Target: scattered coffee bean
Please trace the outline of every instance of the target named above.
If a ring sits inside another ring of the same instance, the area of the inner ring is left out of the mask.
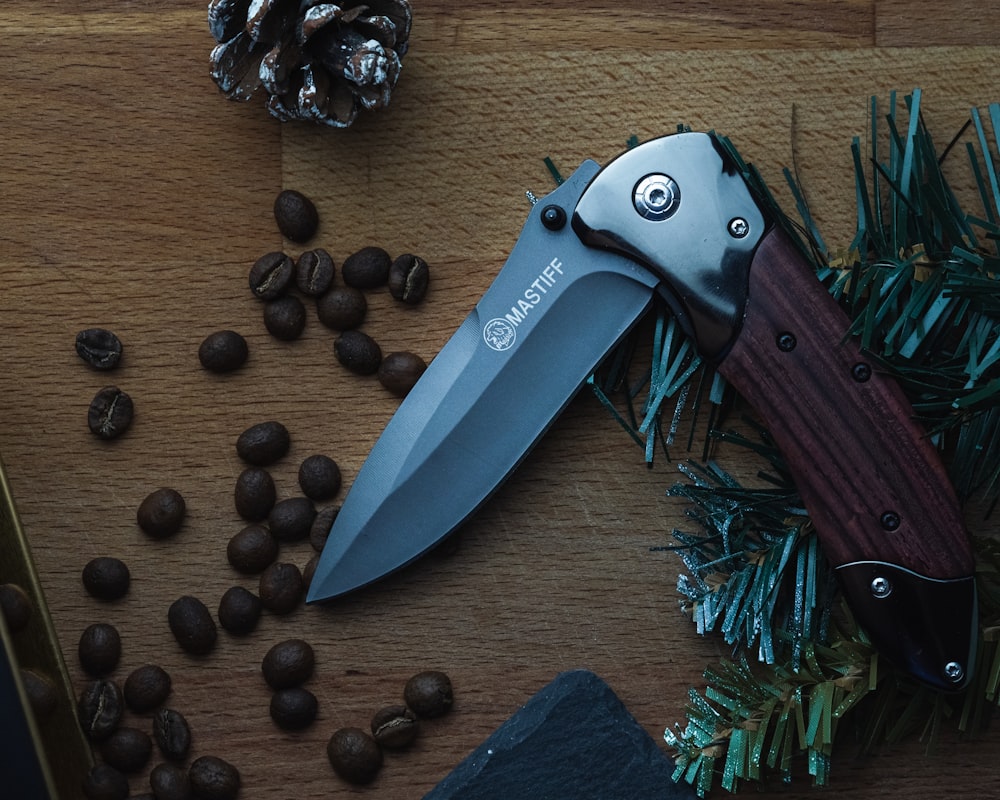
[[[450,710],[453,704],[453,689],[450,679],[445,673],[438,671],[425,671],[412,676],[404,687],[404,702],[418,717],[429,718],[440,716]]]
[[[313,549],[317,552],[322,552],[327,540],[334,522],[339,512],[339,507],[329,506],[319,511],[310,530],[310,543]]]
[[[129,794],[129,786],[127,778],[118,770],[109,764],[97,763],[87,772],[82,785],[83,796],[89,800],[125,800]]]
[[[190,654],[205,655],[214,648],[217,637],[217,630],[215,622],[204,603],[193,596],[185,595],[174,601],[168,611],[168,622],[170,629],[181,648]]]
[[[121,657],[121,641],[119,633],[113,625],[106,623],[95,623],[88,626],[81,635],[78,645],[78,653],[80,664],[87,673],[96,677],[107,675],[115,669]]]
[[[123,773],[130,773],[137,772],[143,769],[149,761],[152,753],[152,738],[144,731],[129,727],[120,727],[111,734],[101,745],[101,756],[104,761]]]
[[[267,302],[264,308],[263,317],[266,328],[271,335],[282,341],[292,341],[300,337],[305,327],[306,319],[306,308],[300,299],[293,295],[286,295]]]
[[[266,518],[275,504],[277,495],[276,488],[272,475],[262,467],[250,467],[241,472],[237,479],[234,492],[234,500],[237,513],[246,520],[253,522],[257,522]]]
[[[304,639],[292,638],[273,645],[262,659],[261,668],[264,679],[272,689],[284,689],[301,685],[312,675],[315,665],[315,656],[313,648]]]
[[[78,701],[78,717],[82,730],[88,738],[94,741],[104,740],[118,727],[123,711],[124,704],[121,691],[115,682],[105,677],[88,683],[82,691]]]
[[[288,289],[294,277],[295,268],[292,259],[286,254],[282,252],[270,252],[257,259],[251,268],[249,275],[249,285],[252,293],[261,300],[272,300],[284,294]]]
[[[310,556],[302,571],[304,587],[307,591],[309,589],[317,567],[319,559],[319,553],[315,553]]]
[[[313,502],[306,497],[291,497],[277,502],[268,517],[268,525],[273,536],[280,542],[289,542],[302,540],[308,536],[317,512]]]
[[[377,372],[378,381],[388,390],[398,396],[405,396],[413,387],[425,371],[427,366],[423,359],[410,352],[401,351],[388,354],[382,361]]]
[[[33,669],[21,669],[20,674],[23,687],[32,710],[37,718],[42,719],[46,717],[54,711],[59,702],[59,693],[54,682],[48,677]]]
[[[405,254],[396,258],[391,265],[388,278],[389,289],[392,296],[396,299],[411,305],[415,305],[422,301],[426,294],[429,282],[429,268],[426,262],[420,257],[410,254]]]
[[[123,434],[131,426],[134,416],[134,405],[130,395],[115,386],[108,386],[99,390],[93,399],[88,410],[88,426],[92,433],[105,440],[113,439]]]
[[[256,627],[262,614],[263,606],[259,598],[248,590],[241,586],[232,586],[224,593],[220,601],[218,612],[219,621],[222,627],[229,632],[238,635],[244,635],[253,631]]]
[[[364,294],[358,288],[348,287],[334,287],[317,299],[316,304],[317,315],[321,323],[327,327],[339,331],[355,329],[361,325],[367,315],[367,301]]]
[[[158,707],[164,702],[171,692],[172,684],[169,674],[159,665],[148,664],[139,667],[132,671],[126,679],[123,688],[124,699],[129,709],[136,713],[142,713],[150,711]]]
[[[419,732],[419,723],[415,715],[404,705],[394,705],[383,708],[374,715],[370,725],[373,737],[380,746],[390,749],[400,749],[406,747],[414,741]]]
[[[277,614],[288,614],[297,607],[303,596],[305,588],[300,569],[295,564],[280,562],[275,562],[269,566],[262,572],[259,582],[259,595],[265,609]]]
[[[334,772],[343,779],[353,784],[362,784],[370,782],[378,774],[383,762],[383,753],[377,742],[363,730],[349,727],[340,729],[334,732],[327,744],[327,755]]]
[[[319,218],[317,210],[312,201],[299,191],[287,189],[280,192],[276,197],[273,208],[275,220],[280,232],[287,238],[297,243],[303,243],[309,240],[315,234],[319,224]]]
[[[288,451],[290,447],[290,437],[287,428],[278,421],[268,421],[253,425],[240,434],[236,443],[237,454],[246,462],[255,466],[268,466],[283,457]]]
[[[19,585],[12,583],[0,584],[0,609],[9,630],[13,633],[19,632],[27,626],[33,613],[33,603],[30,597]]]
[[[338,361],[344,366],[353,372],[363,375],[373,374],[378,370],[382,357],[381,348],[370,336],[360,331],[354,330],[348,330],[341,333],[334,343],[335,354]]]
[[[180,529],[186,513],[186,504],[184,498],[177,490],[170,488],[162,488],[152,492],[144,498],[137,511],[137,522],[140,528],[150,536],[156,539],[161,539],[169,537],[177,533]]]
[[[118,558],[112,557],[98,557],[93,559],[86,564],[82,573],[82,581],[85,589],[89,595],[96,599],[104,601],[111,601],[119,599],[127,593],[130,585],[130,572],[126,564]]]
[[[223,759],[213,756],[201,756],[194,761],[189,768],[188,775],[193,796],[199,800],[233,800],[238,796],[241,783],[241,777],[237,768]]]
[[[190,728],[184,716],[176,710],[165,708],[155,712],[152,723],[153,737],[160,751],[165,758],[171,761],[183,761],[189,751],[191,743],[191,733]]]
[[[215,373],[227,373],[237,370],[245,364],[248,358],[249,350],[246,340],[241,334],[231,330],[221,330],[207,336],[199,346],[198,355],[200,363],[205,369]]]
[[[191,800],[191,788],[187,769],[169,762],[156,765],[150,772],[149,781],[154,797],[158,800]]]
[[[298,472],[298,482],[304,494],[312,500],[321,501],[334,497],[340,489],[342,480],[341,472],[336,462],[327,455],[317,454],[308,457],[301,462]]]
[[[293,687],[276,691],[272,696],[269,709],[272,720],[281,728],[287,730],[301,730],[313,723],[318,713],[318,701],[313,693],[301,687]]]
[[[360,289],[373,289],[383,285],[388,281],[392,260],[388,253],[380,247],[368,246],[347,257],[342,265],[341,272],[344,282],[348,285]]]
[[[111,370],[118,366],[123,353],[122,342],[116,334],[109,330],[101,328],[90,328],[79,332],[76,336],[75,343],[75,349],[80,358],[93,368],[104,371]]]
[[[335,264],[332,258],[326,250],[318,248],[301,254],[296,265],[296,283],[300,291],[307,296],[314,297],[319,297],[328,291],[332,285],[335,277]]]
[[[227,546],[227,557],[231,565],[238,571],[244,574],[258,574],[274,562],[278,555],[279,546],[277,540],[265,526],[257,524],[253,524],[244,528],[231,538]]]

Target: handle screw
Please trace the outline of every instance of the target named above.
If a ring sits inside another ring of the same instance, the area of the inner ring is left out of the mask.
[[[866,382],[872,377],[872,370],[870,365],[865,362],[858,362],[852,366],[852,376],[855,381],[861,383]]]
[[[780,332],[776,338],[777,347],[784,352],[791,352],[797,346],[797,340],[794,334],[790,332]]]
[[[876,598],[883,599],[889,596],[892,591],[892,584],[887,578],[879,576],[873,579],[870,585],[871,592]]]
[[[958,683],[964,678],[964,668],[957,662],[953,661],[947,663],[944,668],[944,672],[947,678],[953,682]]]
[[[898,513],[891,511],[887,511],[882,514],[880,521],[883,528],[888,531],[895,531],[901,526],[901,518]]]
[[[743,238],[748,235],[750,228],[749,224],[746,219],[739,217],[734,217],[728,224],[727,229],[730,235],[735,238]]]

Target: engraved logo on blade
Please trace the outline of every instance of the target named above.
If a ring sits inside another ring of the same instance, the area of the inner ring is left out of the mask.
[[[514,343],[516,336],[516,329],[510,322],[503,318],[495,318],[487,322],[483,330],[483,336],[485,341],[489,347],[497,351],[504,351],[510,348]]]

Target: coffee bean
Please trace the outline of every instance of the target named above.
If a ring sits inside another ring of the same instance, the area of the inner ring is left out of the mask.
[[[310,543],[313,549],[318,552],[322,552],[329,535],[332,526],[339,512],[339,507],[326,507],[319,511],[310,530]]]
[[[158,800],[191,800],[191,788],[187,770],[178,765],[170,763],[162,763],[155,766],[150,772],[149,781],[154,797]]]
[[[268,524],[272,535],[281,542],[287,542],[298,541],[307,537],[317,513],[314,504],[306,497],[291,497],[277,502],[268,517]]]
[[[317,316],[322,324],[334,330],[343,331],[359,327],[365,319],[367,311],[367,300],[361,290],[349,286],[345,287],[334,287],[316,300]]]
[[[248,358],[249,350],[246,340],[241,334],[231,330],[221,330],[207,336],[199,346],[198,355],[200,363],[205,369],[215,373],[227,373],[237,370],[245,364]]]
[[[281,562],[277,562],[267,567],[260,576],[259,585],[259,595],[265,609],[277,614],[288,614],[297,607],[303,596],[305,588],[300,569],[294,564]]]
[[[246,520],[256,522],[266,518],[275,504],[277,495],[275,483],[270,473],[261,467],[250,467],[241,472],[237,479],[234,492],[234,500],[237,513]]]
[[[287,238],[297,243],[303,243],[309,240],[315,234],[319,224],[319,218],[317,210],[312,201],[304,195],[296,190],[287,189],[280,192],[277,196],[274,203],[274,217],[280,232]]]
[[[83,796],[89,800],[125,800],[129,794],[129,786],[127,778],[119,771],[109,764],[97,763],[87,772],[82,785]]]
[[[304,329],[306,321],[306,308],[300,299],[293,295],[286,295],[265,303],[263,317],[265,326],[269,333],[277,339],[284,341],[292,341],[300,337]]]
[[[272,300],[285,294],[292,282],[295,270],[293,260],[283,252],[269,252],[257,259],[251,268],[249,275],[249,285],[252,293],[261,300]]]
[[[107,440],[113,439],[123,434],[131,426],[134,416],[134,405],[131,397],[125,392],[115,386],[108,386],[99,390],[93,399],[88,410],[88,428],[98,437]]]
[[[392,259],[386,251],[379,247],[370,246],[361,249],[348,257],[342,265],[341,272],[344,282],[348,285],[360,289],[372,289],[384,285],[388,280]]]
[[[113,625],[106,623],[95,623],[88,626],[81,635],[78,645],[78,654],[81,665],[88,674],[97,677],[106,675],[114,670],[121,658],[121,642],[119,633]]]
[[[214,648],[217,637],[217,630],[215,622],[204,603],[195,597],[186,595],[179,598],[172,603],[168,611],[168,622],[170,629],[181,648],[190,654],[205,655]]]
[[[312,675],[315,665],[315,656],[313,648],[304,639],[292,638],[273,645],[264,656],[261,663],[261,671],[266,682],[274,689],[283,689],[301,685]]]
[[[59,703],[60,696],[55,684],[50,678],[33,669],[21,669],[20,673],[23,686],[31,708],[37,718],[43,719],[53,712]]]
[[[440,716],[450,710],[453,704],[453,689],[450,679],[445,673],[438,671],[425,671],[412,676],[404,687],[404,702],[418,717],[429,718]]]
[[[319,553],[313,553],[302,570],[304,587],[308,592],[318,564],[319,558]]]
[[[10,632],[17,633],[27,627],[33,613],[34,604],[28,594],[17,583],[0,584],[0,609]]]
[[[283,457],[288,451],[290,447],[290,437],[287,428],[277,421],[268,421],[253,425],[240,434],[236,443],[237,454],[246,462],[255,466],[268,466]]]
[[[354,330],[348,330],[341,333],[334,343],[335,355],[340,363],[353,372],[363,375],[369,375],[374,373],[378,370],[382,357],[381,348],[370,336],[360,331]]]
[[[406,747],[414,741],[419,732],[419,723],[415,715],[404,705],[393,705],[384,708],[377,712],[373,717],[370,725],[373,738],[380,746],[390,749],[400,749]]]
[[[165,758],[171,761],[183,761],[189,751],[191,743],[191,733],[190,728],[184,716],[176,710],[165,708],[158,711],[154,714],[152,723],[153,737],[160,751]]]
[[[152,753],[152,740],[146,732],[135,728],[127,727],[120,727],[112,733],[110,737],[101,744],[101,756],[105,762],[124,773],[131,773],[140,771],[147,765]]]
[[[199,800],[233,800],[238,796],[241,783],[241,777],[237,768],[231,764],[220,758],[212,756],[201,756],[192,763],[189,769],[188,775],[193,796]]]
[[[140,528],[150,536],[156,539],[162,539],[176,534],[182,526],[186,511],[186,504],[183,497],[177,490],[170,488],[162,488],[152,492],[144,498],[137,511],[137,522]]]
[[[277,540],[265,526],[257,524],[253,524],[244,528],[231,538],[227,546],[227,557],[231,565],[238,571],[244,574],[256,574],[261,572],[276,560],[278,555],[279,547]]]
[[[241,586],[232,586],[224,593],[220,601],[218,612],[219,622],[224,629],[236,635],[244,635],[253,631],[256,627],[262,613],[263,607],[259,598],[248,590]]]
[[[403,351],[388,354],[382,361],[377,372],[378,381],[388,390],[398,396],[405,396],[412,388],[423,374],[427,367],[423,359],[412,353]]]
[[[301,687],[293,687],[276,691],[272,696],[269,708],[269,712],[272,719],[280,728],[287,730],[301,730],[310,725],[316,718],[318,711],[318,701],[313,693]]]
[[[98,557],[93,559],[86,564],[82,573],[82,581],[85,589],[89,595],[96,599],[104,601],[111,601],[119,599],[127,593],[130,585],[130,572],[126,564],[118,558],[112,557]]]
[[[123,353],[123,344],[117,335],[109,330],[101,328],[91,328],[80,331],[76,336],[75,343],[76,351],[80,358],[93,368],[104,371],[111,370],[118,366]]]
[[[322,501],[334,497],[340,489],[342,478],[340,469],[336,462],[327,455],[317,454],[308,457],[301,462],[298,472],[298,482],[305,496],[316,501]]]
[[[391,294],[394,298],[407,304],[414,305],[422,301],[426,294],[429,282],[429,268],[426,262],[420,257],[410,254],[405,254],[396,258],[391,265],[388,278],[389,289]]]
[[[382,751],[377,742],[361,729],[348,727],[337,730],[331,737],[327,745],[327,755],[333,769],[338,776],[351,783],[362,784],[372,781],[381,768],[383,761]]]
[[[172,686],[172,682],[168,673],[161,666],[150,664],[139,667],[132,671],[125,681],[123,689],[124,699],[129,709],[136,713],[148,712],[160,706],[170,694]]]
[[[307,296],[318,297],[327,292],[332,285],[335,278],[335,264],[332,258],[326,250],[319,248],[301,253],[296,266],[296,283],[300,291]]]
[[[78,718],[84,734],[93,741],[105,740],[118,726],[123,712],[123,700],[121,691],[115,682],[107,678],[101,678],[88,683],[82,691],[77,704]]]

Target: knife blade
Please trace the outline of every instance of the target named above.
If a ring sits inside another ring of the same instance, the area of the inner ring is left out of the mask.
[[[363,466],[333,526],[309,591],[310,602],[350,592],[408,564],[461,524],[495,491],[549,426],[602,357],[641,316],[655,292],[661,293],[702,357],[713,364],[760,415],[790,467],[828,559],[836,570],[852,610],[882,655],[923,682],[941,690],[957,690],[968,684],[974,667],[978,628],[973,555],[958,503],[937,452],[911,417],[909,404],[896,382],[878,371],[845,334],[849,320],[811,272],[804,257],[755,198],[733,158],[714,134],[685,132],[654,139],[623,153],[602,168],[587,161],[565,184],[535,206],[511,255],[489,290],[399,408]],[[410,510],[429,496],[441,510],[416,518]]]

